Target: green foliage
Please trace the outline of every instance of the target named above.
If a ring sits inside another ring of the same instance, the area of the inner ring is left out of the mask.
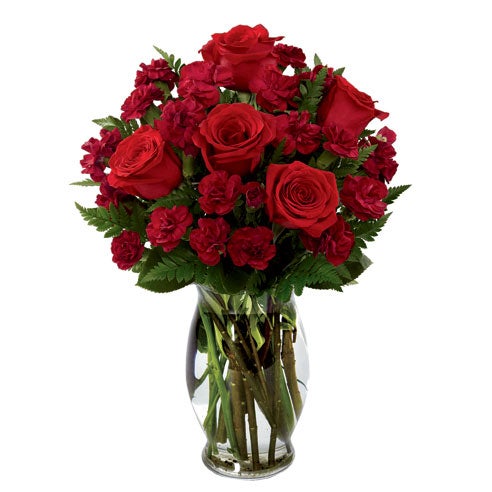
[[[336,162],[338,158],[339,157],[326,150],[324,150],[315,161],[315,166],[316,168],[325,170],[330,168],[331,165],[335,163],[335,160]]]
[[[166,196],[157,199],[149,209],[149,213],[159,207],[171,208],[175,205],[185,205],[189,207],[193,205],[197,201],[198,195],[196,191],[187,183],[182,183],[180,186],[172,191]]]
[[[411,185],[399,185],[401,186],[391,187],[388,190],[388,194],[386,198],[382,200],[388,204],[392,204],[400,195],[411,187]]]
[[[355,224],[352,224],[352,229],[357,239],[362,240],[358,242],[363,248],[366,247],[365,242],[373,241],[378,234],[386,223],[391,215],[391,212],[384,215],[379,219],[375,220],[361,221]]]
[[[345,67],[340,67],[342,68],[339,68],[335,70],[334,69],[333,76],[335,76],[339,75],[339,76],[343,75],[344,71],[345,71]]]
[[[359,154],[356,162],[360,164],[363,164],[375,150],[377,148],[377,144],[375,144],[370,146],[361,148],[359,150]]]
[[[325,67],[318,72],[314,81],[304,80],[300,84],[301,98],[294,99],[299,103],[298,108],[299,112],[306,110],[310,112],[312,121],[315,119],[318,106],[323,95],[325,80],[327,76],[327,68]]]
[[[287,138],[284,138],[275,149],[271,157],[270,162],[273,163],[278,163],[282,159],[283,151],[285,147]]]
[[[156,46],[153,46],[156,51],[167,61],[170,68],[178,74],[183,65],[181,58],[175,59],[175,57],[173,54],[169,54]]]
[[[113,116],[108,116],[108,117],[97,119],[91,120],[95,123],[105,129],[110,131],[116,128],[120,131],[122,138],[125,138],[132,134],[134,131],[135,122],[125,122]]]
[[[86,179],[84,180],[70,183],[70,185],[77,186],[87,187],[96,186],[100,186],[100,182],[96,182],[91,179]]]
[[[76,207],[87,222],[101,232],[105,232],[105,237],[112,237],[119,236],[124,229],[131,230],[139,233],[142,239],[145,240],[145,214],[143,209],[139,205],[131,207],[131,215],[124,205],[117,207],[111,203],[108,210],[104,207],[86,208],[75,202]]]
[[[314,64],[315,66],[322,65],[323,65],[323,64],[319,56],[315,52],[314,57]]]

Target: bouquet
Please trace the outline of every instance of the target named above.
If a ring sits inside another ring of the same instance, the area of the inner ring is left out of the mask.
[[[308,66],[302,49],[281,43],[283,36],[271,37],[263,25],[253,27],[238,25],[227,32],[215,34],[200,50],[201,60],[186,63],[156,47],[159,56],[139,65],[133,90],[121,106],[121,114],[94,120],[102,128],[98,138],[90,138],[83,146],[82,171],[88,178],[74,184],[99,187],[94,208],[75,204],[84,219],[111,240],[112,259],[120,269],[138,273],[137,286],[156,292],[170,292],[195,282],[201,288],[197,323],[198,351],[207,355],[206,376],[189,381],[192,395],[209,376],[208,409],[203,420],[209,443],[205,455],[211,460],[221,441],[218,428],[222,426],[224,448],[235,462],[251,461],[248,469],[257,470],[278,464],[277,444],[281,441],[288,450],[292,416],[298,418],[302,405],[296,373],[288,370],[297,327],[295,311],[290,304],[292,293],[300,295],[305,287],[340,290],[353,282],[372,263],[364,253],[368,241],[373,241],[391,215],[386,208],[410,185],[389,186],[397,168],[394,131],[385,126],[376,131],[366,127],[390,115],[376,107],[374,100],[344,78],[344,68],[334,69],[314,55],[314,66]],[[257,436],[245,437],[236,422],[253,421],[255,406],[269,424],[268,452],[263,462]],[[239,402],[242,414],[237,418],[234,393],[227,395],[237,374],[243,387]]]

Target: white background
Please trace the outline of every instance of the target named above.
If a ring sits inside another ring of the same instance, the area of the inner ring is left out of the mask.
[[[305,487],[336,492],[492,491],[492,343],[490,311],[490,240],[491,126],[490,28],[484,2],[306,1],[204,1],[200,2],[140,1],[28,2],[5,3],[0,20],[1,63],[0,148],[1,319],[0,336],[0,492],[107,492],[185,490],[246,490],[293,491]],[[210,35],[240,24],[264,23],[272,35],[286,35],[284,42],[302,47],[311,61],[315,51],[329,66],[346,66],[347,79],[379,101],[379,108],[392,113],[386,123],[398,133],[397,148],[400,167],[393,184],[414,184],[392,208],[394,215],[368,253],[374,263],[357,285],[341,293],[307,291],[298,301],[308,338],[312,373],[308,401],[293,439],[297,454],[293,465],[278,477],[252,484],[216,477],[201,464],[200,454],[205,441],[188,400],[184,377],[185,349],[196,296],[193,286],[163,297],[134,288],[135,276],[118,270],[112,262],[108,242],[76,214],[74,199],[91,206],[94,190],[67,186],[79,178],[80,145],[99,130],[90,119],[116,113],[131,89],[138,64],[154,57],[153,43],[192,62]]]

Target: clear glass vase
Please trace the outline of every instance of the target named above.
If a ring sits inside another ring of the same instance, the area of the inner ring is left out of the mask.
[[[289,302],[281,302],[267,293],[257,296],[243,292],[233,295],[221,294],[198,284],[198,302],[189,337],[187,360],[187,382],[192,405],[207,437],[207,443],[203,451],[203,461],[211,470],[222,475],[241,478],[263,478],[276,474],[290,465],[294,456],[291,436],[305,402],[309,369],[305,339],[293,297]]]

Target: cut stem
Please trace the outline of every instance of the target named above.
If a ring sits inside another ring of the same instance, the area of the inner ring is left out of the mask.
[[[239,458],[242,460],[247,460],[247,449],[245,423],[246,402],[243,381],[243,377],[240,371],[232,368],[229,369],[231,394],[231,402],[233,422],[238,446]]]
[[[293,334],[291,330],[283,330],[282,351],[282,360],[287,383],[295,414],[297,419],[299,419],[303,405],[302,398],[297,379],[295,354],[293,344]]]
[[[258,436],[258,430],[256,416],[255,404],[253,396],[250,388],[245,378],[243,379],[246,401],[248,417],[248,422],[251,446],[252,460],[253,471],[260,469],[259,451]]]

